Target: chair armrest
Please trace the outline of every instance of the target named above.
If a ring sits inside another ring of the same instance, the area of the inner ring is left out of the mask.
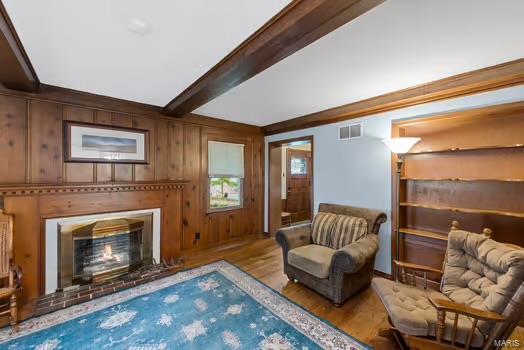
[[[467,340],[465,345],[465,349],[469,349],[473,338],[473,335],[477,327],[478,321],[493,322],[501,322],[505,321],[505,317],[494,312],[473,308],[463,304],[456,303],[452,301],[443,299],[433,298],[430,295],[429,300],[436,309],[437,311],[437,327],[436,334],[438,343],[442,343],[444,336],[446,333],[446,312],[450,312],[455,314],[453,326],[451,333],[451,347],[453,348],[455,343],[458,331],[458,323],[459,315],[463,315],[472,319],[472,324],[468,334]]]
[[[488,321],[493,321],[498,322],[505,321],[505,317],[495,312],[473,308],[463,304],[458,303],[448,300],[429,297],[431,304],[438,310],[456,313],[468,316],[479,320]]]
[[[277,242],[282,248],[286,252],[292,249],[302,246],[307,245],[312,243],[311,238],[311,223],[299,225],[279,229],[276,234],[275,238]]]
[[[408,270],[412,270],[417,271],[434,273],[439,275],[443,274],[442,270],[434,268],[427,266],[411,263],[398,261],[397,260],[393,260],[393,262],[397,267],[402,268]]]
[[[10,266],[9,277],[9,281],[10,287],[17,289],[21,288],[22,282],[22,276],[23,276],[21,268],[17,265],[12,265]]]
[[[444,272],[442,270],[427,266],[412,263],[404,262],[393,260],[395,266],[396,276],[396,280],[406,284],[410,284],[416,287],[417,283],[416,282],[417,276],[416,272],[422,272],[423,274],[424,289],[427,289],[428,285],[428,281],[427,274],[430,273],[436,274],[440,278]],[[409,275],[409,271],[411,271],[411,276]],[[408,270],[408,273],[405,271]]]
[[[359,271],[369,259],[374,259],[379,247],[378,240],[378,236],[374,234],[369,234],[357,241],[338,249],[334,256],[333,261],[332,268],[347,273],[353,273]]]

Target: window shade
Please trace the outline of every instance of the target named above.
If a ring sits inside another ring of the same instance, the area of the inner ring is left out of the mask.
[[[244,144],[229,143],[213,141],[208,141],[208,172],[210,177],[227,176],[244,178]]]

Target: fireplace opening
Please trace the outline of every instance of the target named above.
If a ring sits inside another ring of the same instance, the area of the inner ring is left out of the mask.
[[[78,224],[61,228],[60,241],[59,269],[58,288],[65,288],[70,286],[101,282],[110,279],[132,272],[142,266],[152,264],[151,214],[140,217],[132,217],[93,221],[89,223]]]
[[[79,279],[94,280],[107,278],[124,272],[128,272],[134,268],[141,265],[142,257],[142,234],[144,222],[140,220],[116,219],[117,220],[99,221],[92,225],[85,226],[73,231],[74,269],[73,283]]]

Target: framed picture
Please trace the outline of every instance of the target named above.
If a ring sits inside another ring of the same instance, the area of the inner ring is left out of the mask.
[[[149,131],[145,130],[87,123],[71,121],[64,121],[64,156],[65,162],[119,163],[132,163],[147,164],[149,161]]]

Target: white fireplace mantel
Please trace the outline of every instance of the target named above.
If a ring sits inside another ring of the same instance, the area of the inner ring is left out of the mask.
[[[59,225],[68,224],[84,221],[119,218],[130,215],[145,214],[152,214],[152,243],[153,257],[158,263],[160,260],[160,242],[161,220],[161,208],[156,208],[152,209],[147,209],[131,211],[109,213],[59,218],[45,219],[45,294],[54,293],[58,286],[58,267]]]

